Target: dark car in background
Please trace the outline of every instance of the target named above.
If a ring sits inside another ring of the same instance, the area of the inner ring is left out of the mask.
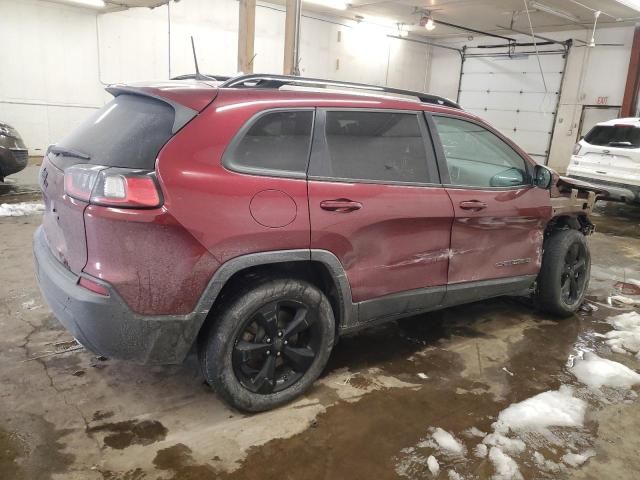
[[[0,182],[4,181],[5,177],[22,170],[26,167],[28,160],[28,150],[17,130],[11,126],[0,121]]]

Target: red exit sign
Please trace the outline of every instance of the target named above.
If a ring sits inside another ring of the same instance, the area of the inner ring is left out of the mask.
[[[608,105],[608,96],[599,96],[598,98],[597,96],[596,103],[598,105]]]

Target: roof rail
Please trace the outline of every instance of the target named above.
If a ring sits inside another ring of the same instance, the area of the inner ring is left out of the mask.
[[[232,78],[219,85],[219,88],[253,88],[276,89],[286,85],[321,86],[350,88],[375,92],[417,97],[420,102],[462,109],[457,103],[444,97],[426,93],[393,88],[373,85],[340,81],[303,77],[281,75],[259,74],[250,74]]]

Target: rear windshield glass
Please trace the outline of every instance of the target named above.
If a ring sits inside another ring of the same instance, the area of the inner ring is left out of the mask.
[[[78,163],[85,163],[107,166],[154,170],[156,155],[172,135],[174,116],[173,107],[166,103],[149,97],[127,94],[123,94],[116,97],[102,108],[90,116],[78,127],[55,146],[60,152],[65,150],[87,156],[89,160],[63,154],[55,156],[55,163],[61,168]]]
[[[640,148],[640,129],[629,125],[615,125],[613,126],[595,126],[585,137],[585,141],[591,145],[604,146],[609,146],[621,148]]]

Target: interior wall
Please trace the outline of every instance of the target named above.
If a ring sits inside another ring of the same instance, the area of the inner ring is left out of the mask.
[[[0,49],[0,120],[10,123],[20,131],[33,154],[40,154],[48,145],[56,142],[93,110],[101,107],[110,97],[104,90],[104,84],[127,82],[165,80],[173,76],[194,72],[190,38],[194,36],[201,73],[236,74],[238,6],[237,0],[186,0],[153,9],[140,8],[104,14],[92,9],[37,0],[0,0],[0,45],[12,47]],[[387,37],[396,27],[346,24],[340,21],[309,15],[303,11],[301,26],[300,68],[303,75],[423,90],[429,79],[426,75],[430,59],[430,49],[426,46]],[[265,73],[282,73],[285,14],[281,6],[260,2],[256,12],[256,31],[254,71]]]

